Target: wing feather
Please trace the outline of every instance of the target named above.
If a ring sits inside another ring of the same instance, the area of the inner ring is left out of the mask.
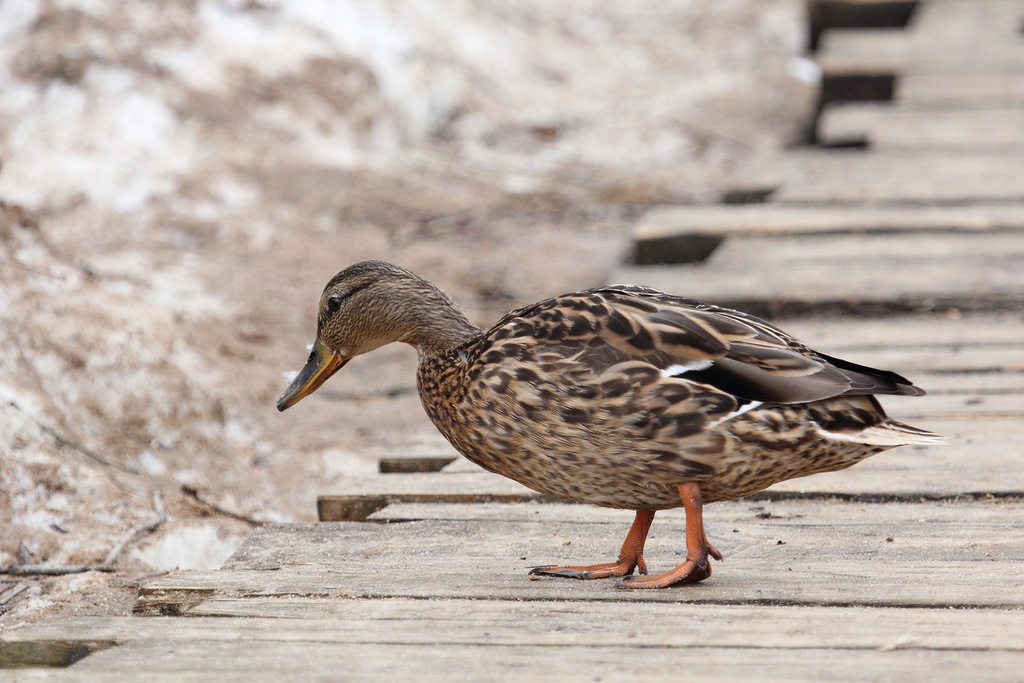
[[[603,354],[600,363],[620,362],[629,358],[642,360],[686,380],[711,386],[744,400],[777,403],[805,403],[842,395],[889,394],[917,395],[924,392],[897,374],[852,363],[818,353],[769,323],[744,313],[658,292],[634,287],[608,287],[590,291],[600,302],[605,313],[595,315],[597,334],[624,356]]]
[[[641,287],[621,285],[594,289],[551,299],[513,312],[491,329],[492,339],[532,336],[529,346],[556,357],[570,357],[588,367],[595,377],[619,363],[641,361],[657,369],[664,378],[676,377],[720,390],[741,400],[769,403],[804,403],[845,395],[897,394],[919,395],[924,392],[896,373],[863,366],[815,352],[770,323],[744,313]],[[502,351],[509,353],[509,338]]]

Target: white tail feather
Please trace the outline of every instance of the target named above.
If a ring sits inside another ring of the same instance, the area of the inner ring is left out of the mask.
[[[942,445],[946,443],[942,436],[934,433],[912,427],[893,421],[889,421],[880,425],[867,428],[858,432],[834,432],[818,427],[818,431],[824,438],[837,441],[850,442],[881,446],[922,445]]]

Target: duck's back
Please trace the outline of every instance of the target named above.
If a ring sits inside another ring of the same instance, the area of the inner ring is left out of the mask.
[[[680,505],[676,485],[686,481],[700,481],[706,502],[740,497],[788,478],[847,467],[870,455],[895,445],[936,440],[933,434],[888,420],[873,394],[920,395],[922,391],[897,374],[868,368],[816,353],[777,328],[752,316],[640,287],[613,286],[560,296],[512,312],[475,340],[454,351],[423,358],[418,375],[421,397],[431,419],[460,452],[480,465],[543,492],[604,506],[633,509],[662,509]]]

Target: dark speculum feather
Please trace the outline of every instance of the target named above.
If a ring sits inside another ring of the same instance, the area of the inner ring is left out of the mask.
[[[755,366],[727,358],[723,358],[714,362],[710,367],[685,373],[687,380],[711,385],[720,390],[741,398],[763,402],[784,403],[807,402],[831,397],[843,393],[847,387],[846,383],[827,376],[809,378],[805,377],[796,378],[774,375]]]

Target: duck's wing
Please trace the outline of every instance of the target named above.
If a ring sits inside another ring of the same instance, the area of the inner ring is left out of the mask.
[[[551,299],[509,314],[486,335],[508,352],[525,347],[570,358],[589,367],[596,376],[617,363],[639,360],[657,369],[663,377],[674,377],[715,388],[743,400],[767,403],[805,403],[843,395],[895,394],[920,395],[923,391],[901,376],[817,353],[776,327],[754,316],[642,287],[621,285],[594,289]]]

